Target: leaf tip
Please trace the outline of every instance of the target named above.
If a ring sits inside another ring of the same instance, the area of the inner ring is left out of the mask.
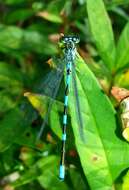
[[[29,92],[25,92],[24,95],[24,97],[26,97],[30,96],[31,93]]]

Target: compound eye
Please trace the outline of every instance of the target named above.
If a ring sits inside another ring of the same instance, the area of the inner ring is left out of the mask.
[[[73,37],[73,42],[75,43],[79,43],[79,41],[80,41],[78,37]]]
[[[65,36],[64,41],[66,44],[69,40],[69,38],[67,37],[66,38]]]
[[[66,43],[68,42],[68,37],[62,37],[60,40],[61,42]]]
[[[76,42],[77,38],[75,37],[73,37],[73,42]]]

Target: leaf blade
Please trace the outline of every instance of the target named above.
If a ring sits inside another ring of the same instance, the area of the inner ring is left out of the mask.
[[[111,23],[108,16],[102,0],[95,0],[97,1],[91,0],[87,0],[87,8],[89,21],[91,29],[92,34],[99,53],[106,66],[111,70],[113,69],[115,61],[115,46],[114,37],[112,29]]]
[[[69,104],[73,129],[74,133],[77,150],[79,154],[83,170],[88,180],[91,189],[96,190],[100,190],[111,189],[114,181],[121,171],[128,167],[129,161],[128,156],[125,159],[125,152],[129,156],[129,149],[126,143],[120,140],[116,135],[115,130],[116,130],[115,113],[113,108],[109,100],[103,92],[94,76],[85,64],[81,58],[78,58],[76,66],[77,72],[77,79],[78,89],[81,106],[81,110],[84,127],[83,131],[84,133],[84,137],[85,141],[79,136],[78,129],[78,125],[76,121],[76,114],[74,111],[75,109],[73,100],[74,98],[74,93],[72,87],[70,90],[70,98]],[[119,165],[117,159],[121,150],[121,156],[119,160]]]
[[[0,132],[1,136],[0,141],[0,152],[2,152],[9,148],[14,142],[21,132],[22,132],[26,129],[22,126],[23,117],[22,112],[16,107],[12,109],[8,112],[0,123]]]
[[[129,62],[129,42],[128,38],[129,34],[129,22],[128,22],[125,27],[119,39],[117,46],[117,54],[116,61],[117,69],[119,69],[123,67],[127,66],[127,65]]]

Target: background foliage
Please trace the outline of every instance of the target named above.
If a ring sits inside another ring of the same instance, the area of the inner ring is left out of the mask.
[[[0,7],[0,100],[0,189],[3,190],[50,189],[48,190],[68,189],[97,190],[129,190],[129,145],[123,138],[121,134],[121,126],[118,124],[115,109],[116,104],[110,93],[111,87],[115,85],[129,89],[129,17],[128,13],[129,9],[129,0],[63,0],[45,0],[41,1],[31,0],[0,0]],[[71,90],[69,110],[69,120],[71,125],[68,129],[68,135],[66,161],[66,178],[64,182],[60,182],[58,178],[58,173],[61,139],[60,119],[62,115],[63,106],[64,84],[62,81],[57,100],[54,102],[52,111],[50,114],[49,122],[40,141],[36,141],[50,98],[43,95],[47,87],[46,80],[53,80],[53,69],[61,53],[58,44],[60,33],[69,34],[78,34],[81,40],[78,49],[79,54],[76,60],[77,70],[77,82],[79,90],[79,96],[83,110],[83,118],[86,125],[84,135],[88,142],[82,142],[78,134],[78,129],[76,116],[74,112],[74,92]]]

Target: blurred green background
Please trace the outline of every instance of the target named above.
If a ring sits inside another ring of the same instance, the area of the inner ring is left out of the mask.
[[[49,126],[46,127],[41,140],[36,145],[36,139],[42,123],[42,119],[38,112],[32,106],[24,95],[25,92],[39,93],[43,94],[45,90],[44,83],[47,75],[53,68],[53,63],[51,58],[59,57],[61,53],[59,46],[60,33],[69,34],[77,34],[80,38],[80,42],[78,48],[79,53],[102,86],[103,90],[111,100],[113,105],[116,105],[110,93],[111,87],[115,85],[129,89],[129,10],[129,0],[90,0],[38,0],[0,0],[0,190],[39,190],[43,189],[52,190],[67,190],[65,189],[75,190],[79,188],[80,190],[97,189],[106,190],[113,189],[129,190],[129,175],[125,172],[118,172],[120,175],[114,180],[111,188],[107,188],[105,183],[105,187],[101,188],[96,187],[89,184],[89,180],[84,174],[74,142],[70,143],[68,139],[67,156],[67,161],[68,173],[65,182],[60,182],[58,178],[58,170],[61,142],[60,138],[53,131]],[[116,59],[117,64],[111,64],[115,58],[113,53],[117,43],[119,46],[116,51],[117,58]],[[64,87],[62,83],[59,96],[64,96]],[[71,130],[70,133],[70,138],[74,138]],[[110,20],[113,30],[112,31],[108,18]],[[124,29],[123,35],[120,40],[121,34]],[[91,175],[96,175],[96,172]]]

